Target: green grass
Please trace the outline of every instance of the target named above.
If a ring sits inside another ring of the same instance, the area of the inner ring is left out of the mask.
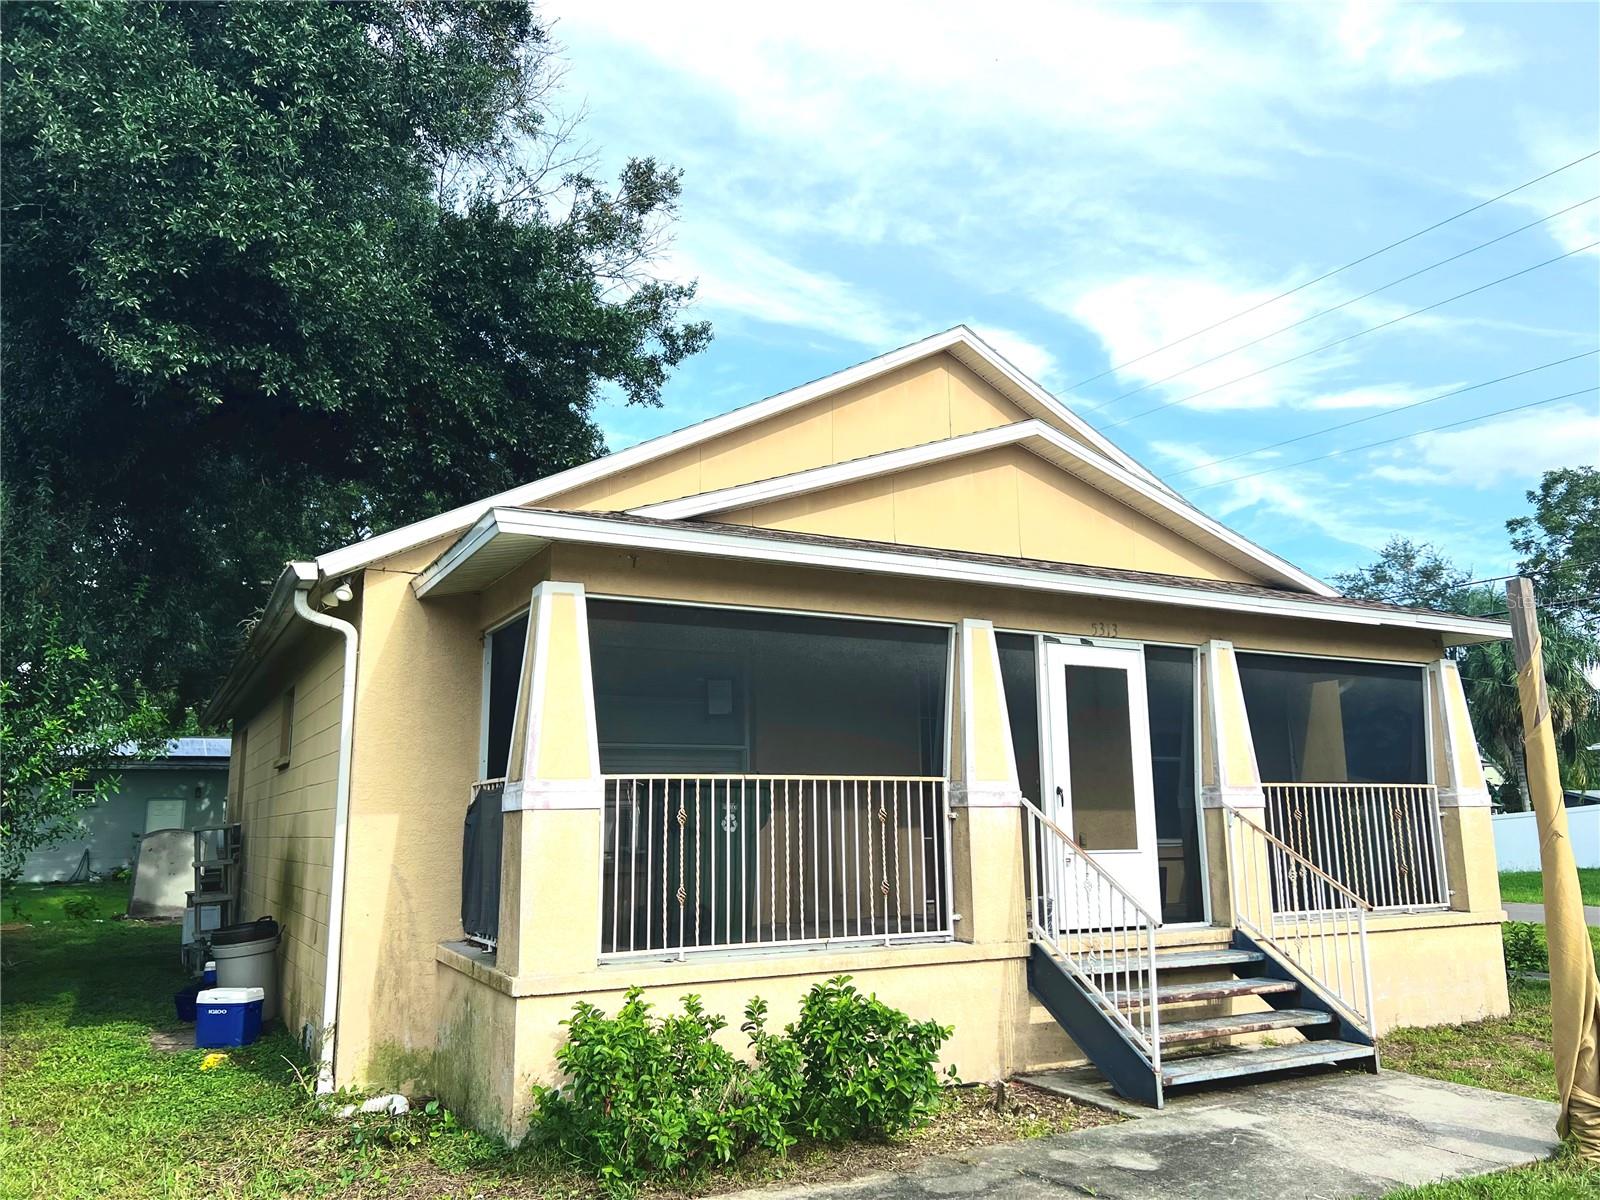
[[[308,1064],[294,1040],[279,1029],[205,1070],[207,1052],[191,1049],[192,1027],[177,1025],[170,995],[182,985],[177,926],[101,918],[125,908],[126,886],[22,888],[7,893],[0,1004],[0,1198],[7,1200],[166,1200],[341,1196],[423,1198],[492,1196],[499,1200],[600,1200],[596,1184],[531,1148],[512,1150],[461,1127],[444,1111],[338,1122],[329,1117],[301,1082]],[[1067,1130],[1107,1118],[1044,1095],[997,1116],[987,1090],[954,1089],[939,1119],[901,1139],[836,1147],[802,1144],[785,1159],[755,1156],[723,1172],[652,1194],[675,1198],[777,1182],[807,1183],[909,1167],[932,1154]],[[167,1034],[178,1051],[156,1049],[151,1035]]]
[[[1543,887],[1541,873],[1537,871],[1507,871],[1499,874],[1502,903],[1543,903]],[[1600,906],[1600,868],[1579,868],[1578,872],[1583,903],[1589,906]]]
[[[120,917],[126,912],[131,886],[128,881],[89,884],[17,884],[6,888],[3,900],[4,921],[9,922],[26,922],[39,926],[69,923],[83,918],[69,917],[66,909],[84,906],[84,913],[93,912],[90,919],[109,920]]]
[[[1551,1101],[1557,1100],[1551,1049],[1551,1001],[1548,983],[1513,980],[1509,986],[1511,1009],[1509,1016],[1458,1026],[1396,1029],[1382,1039],[1380,1047],[1384,1068]],[[1568,1151],[1554,1159],[1511,1170],[1457,1181],[1396,1190],[1383,1200],[1565,1200],[1582,1197],[1600,1197],[1600,1169],[1580,1166]]]
[[[279,1031],[229,1055],[220,1067],[202,1071],[203,1050],[153,1050],[151,1032],[170,1029],[186,1040],[190,1027],[177,1027],[170,995],[185,981],[178,962],[176,925],[70,918],[62,907],[73,893],[90,895],[98,912],[120,912],[126,901],[126,887],[18,888],[7,893],[3,961],[3,1025],[0,1029],[0,1197],[252,1197],[337,1194],[353,1186],[381,1194],[397,1160],[410,1157],[429,1170],[468,1165],[498,1151],[482,1137],[423,1118],[396,1127],[403,1142],[416,1136],[421,1148],[353,1144],[359,1134],[318,1114],[296,1073],[305,1061],[292,1037]],[[14,900],[39,923],[19,928]]]

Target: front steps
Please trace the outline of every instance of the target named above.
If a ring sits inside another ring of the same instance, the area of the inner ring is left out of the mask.
[[[1232,1079],[1247,1080],[1305,1067],[1332,1064],[1362,1065],[1376,1072],[1378,1055],[1370,1040],[1270,955],[1234,931],[1231,945],[1189,945],[1157,950],[1155,957],[1162,1065],[1158,1081],[1148,1062],[1107,1010],[1106,1000],[1123,1012],[1144,1007],[1145,994],[1125,989],[1127,964],[1116,956],[1084,960],[1082,968],[1104,993],[1104,1001],[1061,959],[1040,943],[1032,947],[1028,972],[1030,990],[1122,1096],[1159,1107],[1168,1089]],[[1295,1040],[1241,1045],[1231,1040],[1246,1035]],[[1257,1011],[1216,1011],[1243,1003]]]

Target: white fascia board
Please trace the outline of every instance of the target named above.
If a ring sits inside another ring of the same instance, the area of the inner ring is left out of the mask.
[[[958,326],[812,382],[575,467],[319,556],[317,565],[327,577],[345,574],[397,553],[465,529],[492,507],[528,505],[767,419],[950,349],[980,359],[1006,381],[1020,406],[1035,405],[1082,434],[1099,451],[1131,473],[1172,494],[1165,484],[1036,384],[965,326]]]
[[[242,650],[201,714],[203,725],[217,724],[226,716],[231,705],[253,676],[258,666],[270,655],[285,631],[294,621],[293,592],[313,587],[320,576],[313,562],[293,561],[285,566],[275,583],[261,617],[252,629]]]
[[[479,547],[500,536],[522,536],[544,543],[558,542],[937,580],[1055,593],[1117,598],[1140,602],[1380,627],[1398,627],[1502,640],[1510,637],[1510,624],[1429,612],[1395,612],[1293,597],[1264,597],[1147,582],[1074,575],[1068,567],[1049,568],[970,561],[917,553],[774,539],[740,531],[737,527],[666,527],[646,525],[594,515],[498,507],[485,515],[471,532],[411,582],[418,597],[425,597],[445,583],[450,573],[471,558],[465,543]]]
[[[1069,457],[1076,465],[1070,472],[1100,490],[1107,480],[1134,492],[1178,522],[1182,532],[1195,530],[1276,579],[1324,597],[1335,597],[1338,592],[1278,556],[1258,546],[1181,499],[1108,461],[1041,420],[1034,419],[931,443],[632,509],[633,514],[663,519],[691,519],[812,492],[871,477],[890,474],[1006,445],[1021,445],[1036,452],[1047,447]]]

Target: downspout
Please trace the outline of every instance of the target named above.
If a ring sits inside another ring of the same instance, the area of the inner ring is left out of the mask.
[[[312,609],[306,595],[315,580],[302,582],[293,595],[294,611],[307,621],[339,633],[344,638],[344,652],[329,906],[325,980],[317,1090],[322,1095],[334,1091],[334,1054],[338,1008],[345,881],[357,657],[359,633],[354,624]]]

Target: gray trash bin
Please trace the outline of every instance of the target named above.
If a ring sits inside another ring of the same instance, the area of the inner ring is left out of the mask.
[[[271,917],[264,917],[252,923],[228,926],[213,932],[210,937],[210,958],[216,962],[218,987],[260,987],[264,993],[262,1020],[269,1020],[277,1016],[276,967],[276,953],[280,938],[279,926]]]

